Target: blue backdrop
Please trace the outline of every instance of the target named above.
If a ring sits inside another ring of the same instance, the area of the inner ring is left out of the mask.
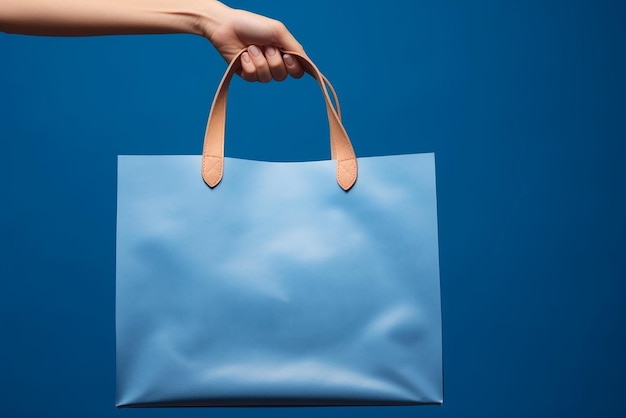
[[[364,417],[409,416],[459,417],[626,416],[623,394],[626,387],[626,169],[622,160],[626,149],[626,3],[622,1],[449,0],[380,2],[276,1],[234,1],[229,4],[282,19],[339,91],[348,131],[360,156],[435,151],[437,161],[441,275],[443,299],[445,400],[443,407],[253,409],[116,410],[114,406],[114,319],[116,156],[120,154],[199,154],[207,112],[225,64],[205,39],[182,35],[61,39],[0,34],[0,142],[2,146],[0,216],[0,417],[283,417],[351,414]],[[320,94],[312,78],[260,85],[235,80],[230,99],[227,152],[231,156],[278,160],[327,158],[327,128]]]

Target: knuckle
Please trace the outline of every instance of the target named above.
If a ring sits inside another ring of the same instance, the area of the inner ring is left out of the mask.
[[[277,32],[283,32],[287,31],[287,29],[283,22],[275,19],[272,19],[271,22],[272,25],[274,30]]]

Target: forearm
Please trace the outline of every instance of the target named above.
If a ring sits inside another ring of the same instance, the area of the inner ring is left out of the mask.
[[[243,53],[240,74],[247,81],[259,81],[282,80],[289,74],[297,79],[303,75],[303,69],[299,62],[288,55],[277,54],[277,50],[295,51],[304,54],[303,48],[281,22],[246,11],[233,9],[215,0],[0,0],[0,32],[46,36],[92,36],[99,35],[189,33],[206,37],[228,63],[246,47],[251,51]]]
[[[0,0],[0,32],[50,36],[80,36],[126,34],[191,33],[206,36],[211,27],[215,25],[228,8],[219,2],[212,0]]]

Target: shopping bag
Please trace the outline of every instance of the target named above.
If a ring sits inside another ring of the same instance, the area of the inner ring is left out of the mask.
[[[215,96],[208,122],[203,156],[119,156],[116,261],[116,349],[117,407],[210,406],[370,405],[438,404],[442,403],[442,346],[434,154],[416,154],[357,158],[331,98],[332,86],[307,57],[294,54],[321,86],[329,119],[332,159],[323,161],[271,162],[224,157],[224,129],[228,84],[240,65],[239,55],[229,66]]]

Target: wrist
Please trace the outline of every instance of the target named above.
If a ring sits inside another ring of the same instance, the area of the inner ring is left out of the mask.
[[[213,0],[190,0],[190,10],[185,12],[190,18],[186,32],[201,36],[210,40],[214,31],[225,21],[228,14],[232,9],[219,1]]]

